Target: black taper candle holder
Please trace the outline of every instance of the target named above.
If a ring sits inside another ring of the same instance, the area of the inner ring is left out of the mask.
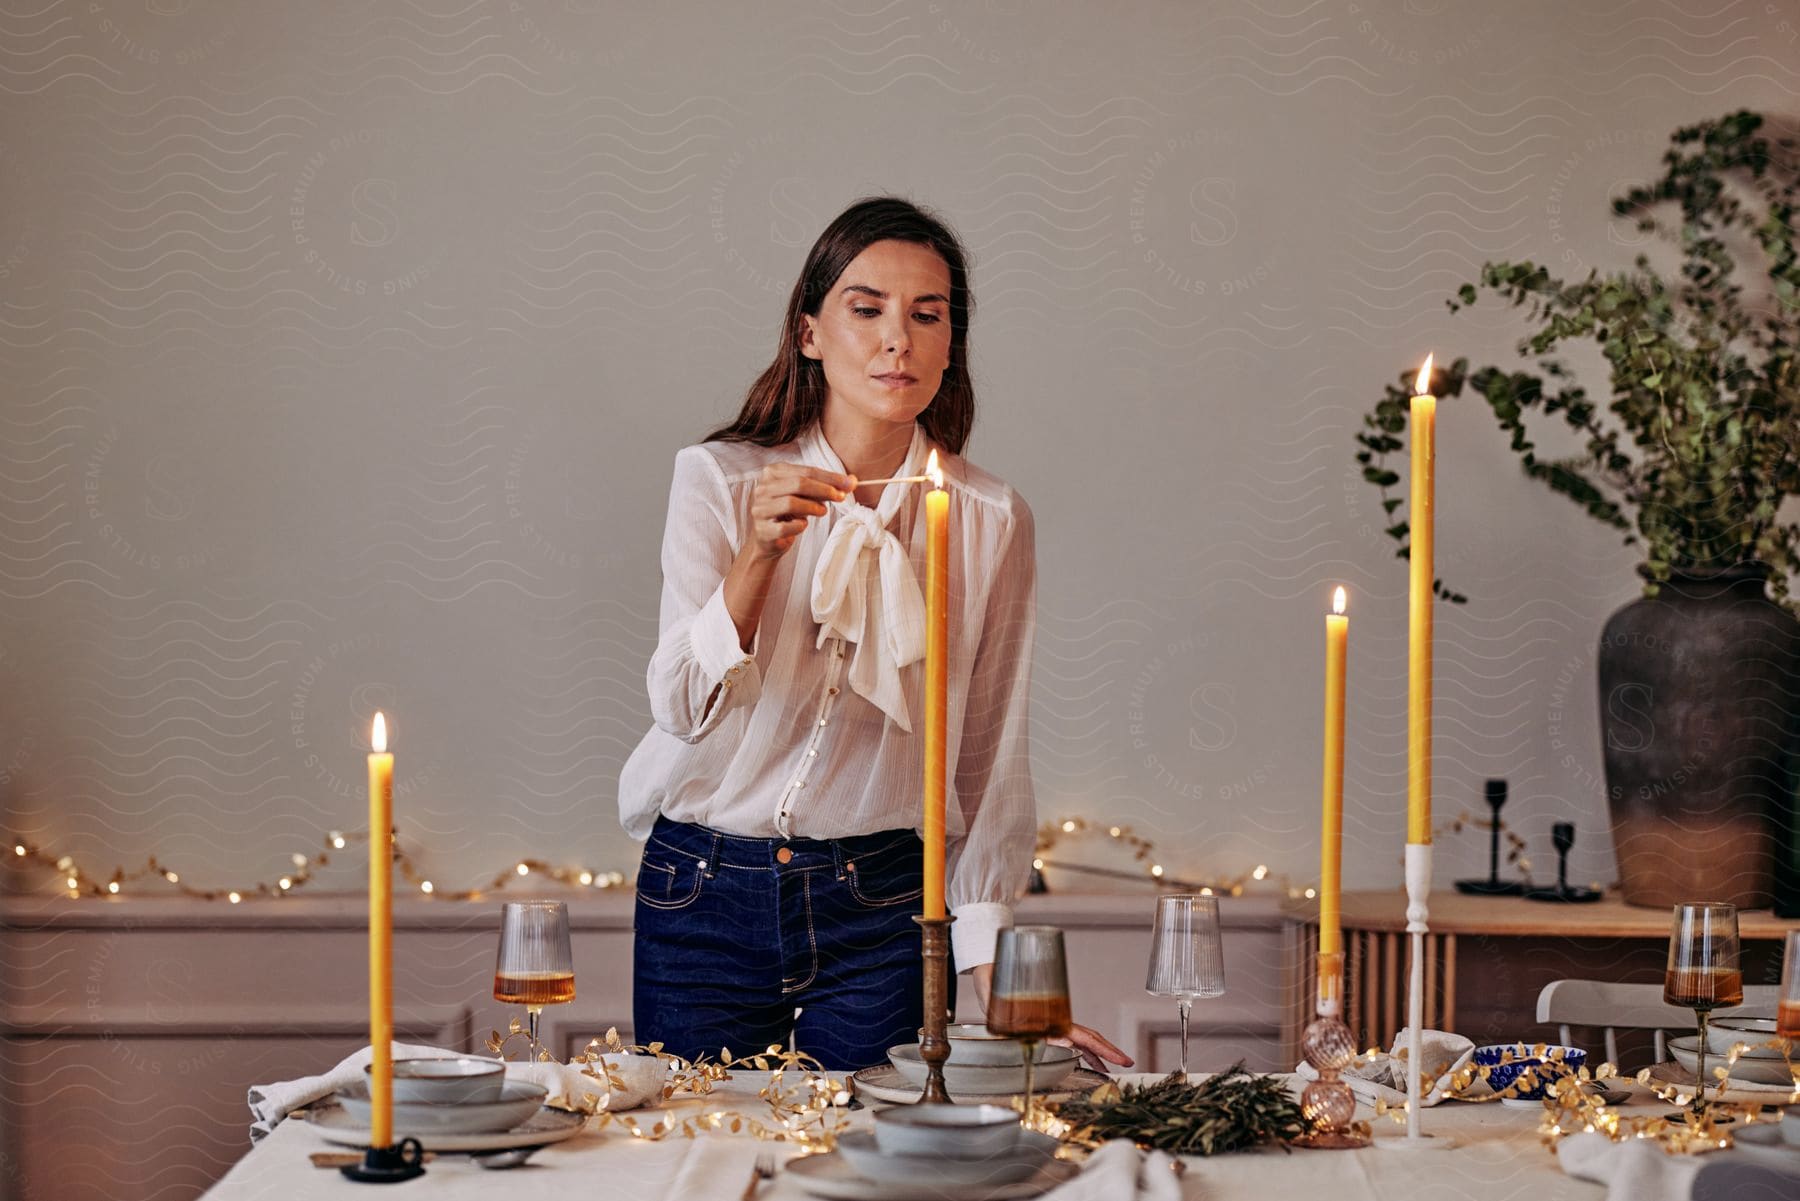
[[[388,1147],[369,1147],[361,1164],[341,1166],[340,1171],[349,1180],[364,1183],[397,1183],[424,1175],[422,1144],[416,1138],[406,1138]]]
[[[1553,842],[1558,855],[1558,882],[1556,887],[1533,889],[1526,893],[1528,899],[1562,903],[1585,903],[1599,901],[1603,895],[1600,890],[1583,886],[1570,886],[1567,880],[1567,858],[1574,841],[1575,827],[1572,822],[1558,822],[1552,826]]]
[[[1507,782],[1503,779],[1488,779],[1485,786],[1485,798],[1491,814],[1490,857],[1490,874],[1487,880],[1458,880],[1455,885],[1457,891],[1466,895],[1497,896],[1521,896],[1527,891],[1525,883],[1514,881],[1502,881],[1499,876],[1501,828],[1500,811],[1507,799]]]

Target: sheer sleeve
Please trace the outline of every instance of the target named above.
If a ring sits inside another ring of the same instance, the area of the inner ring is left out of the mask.
[[[958,920],[952,925],[953,951],[959,972],[993,961],[996,931],[1011,924],[1011,903],[1027,886],[1036,832],[1036,811],[1029,752],[1029,692],[1035,625],[1035,527],[1029,507],[1014,492],[1010,523],[992,570],[992,583],[971,679],[955,771],[955,797],[964,818],[965,837],[949,849],[947,901]]]
[[[746,652],[724,601],[724,580],[738,548],[737,517],[723,471],[703,446],[681,449],[676,458],[661,556],[663,574],[658,643],[647,670],[647,689],[656,726],[686,743],[697,743],[716,727],[731,708],[755,704],[762,684],[755,656],[756,635]]]

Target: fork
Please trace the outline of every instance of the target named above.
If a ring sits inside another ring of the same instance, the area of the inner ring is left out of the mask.
[[[775,1166],[773,1152],[759,1151],[756,1157],[752,1174],[741,1196],[740,1201],[751,1201],[762,1181],[773,1178],[775,1174]]]

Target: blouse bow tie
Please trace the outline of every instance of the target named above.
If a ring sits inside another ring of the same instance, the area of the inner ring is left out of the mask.
[[[884,527],[881,514],[865,505],[842,506],[817,563],[811,590],[812,613],[821,626],[816,646],[822,647],[829,637],[840,637],[856,646],[847,677],[850,687],[911,734],[910,720],[900,670],[924,657],[926,609],[922,592],[910,564],[906,547]]]

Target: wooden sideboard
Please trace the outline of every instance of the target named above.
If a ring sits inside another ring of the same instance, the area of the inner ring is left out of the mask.
[[[1536,999],[1545,984],[1564,978],[1661,983],[1672,916],[1668,910],[1632,907],[1612,894],[1589,904],[1554,904],[1517,897],[1474,897],[1439,891],[1429,901],[1429,934],[1425,937],[1426,1025],[1459,1031],[1479,1043],[1554,1040],[1555,1030],[1535,1023]],[[1359,1046],[1387,1047],[1405,1022],[1411,939],[1405,932],[1405,894],[1398,891],[1344,893],[1342,911],[1347,973],[1346,1017]],[[1783,939],[1800,921],[1778,919],[1766,911],[1746,911],[1739,916],[1746,984],[1779,983]],[[1316,946],[1316,927],[1309,924],[1296,941],[1309,963]],[[1638,1048],[1633,1040],[1623,1039],[1628,1058]]]
[[[16,1201],[96,1201],[124,1196],[159,1201],[196,1197],[248,1148],[248,1086],[320,1072],[367,1041],[365,901],[361,895],[312,895],[238,904],[169,898],[0,897],[0,1066],[0,1196]],[[490,998],[500,901],[458,902],[405,898],[396,902],[394,949],[397,1037],[472,1051],[515,1013]],[[1067,932],[1075,1013],[1156,1071],[1174,1066],[1178,1036],[1175,1004],[1143,992],[1153,893],[1028,896],[1018,906],[1018,920],[1059,925]],[[1296,975],[1305,918],[1269,896],[1224,899],[1228,993],[1193,1007],[1194,1067],[1213,1070],[1243,1059],[1256,1070],[1289,1069],[1296,1061],[1291,1040],[1305,985]],[[612,1025],[630,1037],[632,896],[602,891],[569,900],[580,995],[574,1003],[545,1012],[545,1042],[571,1053]],[[959,996],[960,1018],[980,1017],[968,989]]]

